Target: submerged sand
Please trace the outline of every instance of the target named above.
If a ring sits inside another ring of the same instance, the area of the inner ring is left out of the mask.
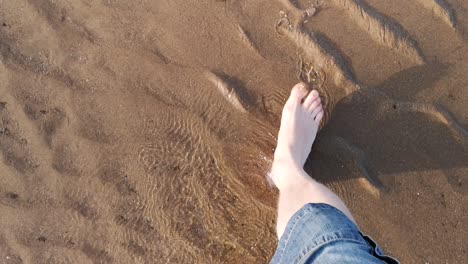
[[[323,95],[327,111],[325,121],[306,166],[308,172],[338,193],[349,206],[362,230],[377,240],[386,252],[406,263],[463,263],[468,257],[468,92],[468,3],[463,0],[364,1],[360,0],[309,1],[225,0],[197,1],[61,0],[0,0],[0,263],[267,263],[276,249],[275,220],[276,192],[265,179],[271,162],[282,107],[292,86],[300,80],[307,81]]]

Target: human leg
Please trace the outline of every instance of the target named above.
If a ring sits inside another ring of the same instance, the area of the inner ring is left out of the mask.
[[[353,221],[354,220],[350,212],[342,201],[330,190],[310,177],[303,169],[304,164],[309,154],[317,133],[320,122],[323,116],[323,111],[319,95],[316,91],[312,91],[307,96],[307,90],[305,84],[301,83],[293,87],[291,94],[283,109],[280,131],[278,137],[278,144],[275,152],[271,175],[273,181],[280,193],[278,208],[277,231],[279,239],[283,233],[287,223],[294,213],[308,203],[323,203],[331,205],[337,208]]]

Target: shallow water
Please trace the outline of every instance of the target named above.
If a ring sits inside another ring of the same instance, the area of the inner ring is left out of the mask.
[[[302,1],[293,5],[287,1],[78,1],[0,1],[0,150],[2,155],[0,185],[0,258],[6,263],[268,263],[276,248],[275,219],[277,194],[266,179],[275,145],[281,110],[292,86],[305,77],[320,91],[327,105],[327,116],[305,168],[308,173],[337,192],[350,207],[362,229],[380,242],[385,251],[405,262],[458,263],[468,255],[464,240],[468,235],[462,224],[468,220],[467,210],[468,134],[467,53],[468,5],[460,0],[449,1],[450,11],[442,12],[439,6],[426,6],[420,1],[332,1],[319,5],[314,15],[301,20],[302,9],[310,8],[310,2]]]

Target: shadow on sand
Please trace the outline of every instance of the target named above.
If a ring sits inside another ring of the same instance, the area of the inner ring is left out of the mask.
[[[381,190],[385,190],[385,186],[381,183],[382,177],[415,171],[443,170],[454,190],[460,193],[468,194],[468,177],[462,173],[462,169],[468,169],[468,130],[459,125],[449,112],[445,111],[442,107],[418,102],[413,99],[416,94],[424,89],[430,89],[434,83],[445,75],[449,66],[435,63],[430,65],[414,67],[398,73],[391,77],[385,82],[374,88],[365,88],[346,97],[339,102],[333,110],[330,120],[320,132],[318,139],[305,167],[307,172],[322,182],[340,181],[355,177],[366,177],[372,185]]]

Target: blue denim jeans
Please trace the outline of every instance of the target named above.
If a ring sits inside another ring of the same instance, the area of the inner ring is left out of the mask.
[[[284,233],[280,239],[276,253],[270,263],[273,264],[280,264],[319,263],[323,264],[338,263],[399,263],[395,259],[384,255],[382,251],[374,241],[361,233],[356,225],[346,216],[341,211],[330,205],[324,204],[307,204],[293,215],[287,225]]]

